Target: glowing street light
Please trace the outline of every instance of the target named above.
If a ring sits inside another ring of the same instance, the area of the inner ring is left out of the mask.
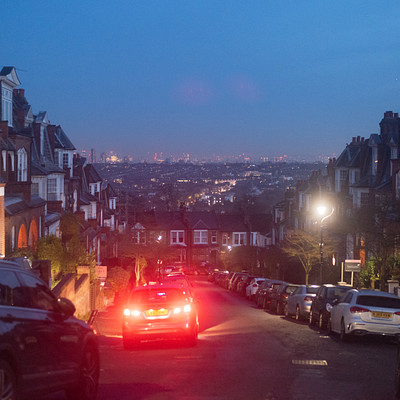
[[[331,216],[335,212],[333,206],[331,211],[328,215],[327,213],[328,209],[325,205],[321,204],[316,207],[317,212],[320,217],[320,241],[319,245],[320,253],[320,284],[323,284],[323,248],[324,244],[323,239],[323,224],[325,220]]]

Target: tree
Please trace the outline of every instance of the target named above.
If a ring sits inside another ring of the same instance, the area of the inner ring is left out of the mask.
[[[62,270],[64,255],[64,250],[61,239],[54,235],[50,235],[45,237],[40,238],[37,243],[37,258],[44,260],[51,260],[51,272],[52,280],[56,280],[60,274]]]
[[[292,231],[288,233],[283,242],[283,251],[291,258],[297,259],[301,264],[305,273],[305,284],[309,284],[309,276],[312,269],[315,265],[320,263],[320,238],[316,235],[302,231]],[[325,249],[326,245],[324,245]]]

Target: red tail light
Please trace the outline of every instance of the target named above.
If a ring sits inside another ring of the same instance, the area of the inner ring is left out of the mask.
[[[400,311],[396,312],[393,314],[397,315],[400,315]]]
[[[282,297],[284,300],[287,300],[288,296],[287,294],[283,294]]]
[[[350,312],[352,313],[356,313],[369,312],[370,310],[368,309],[356,306],[354,306],[350,308]]]
[[[258,287],[258,285],[256,284],[251,285],[254,287]]]
[[[310,302],[314,299],[313,298],[312,296],[305,296],[304,299],[304,301],[309,302]]]

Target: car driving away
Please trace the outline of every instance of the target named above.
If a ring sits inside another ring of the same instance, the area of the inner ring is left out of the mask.
[[[123,340],[123,344],[126,349],[131,349],[138,345],[140,341],[144,340],[163,339],[181,339],[192,345],[196,344],[198,333],[198,316],[196,306],[190,294],[182,285],[171,283],[150,285],[135,288],[131,292],[124,311],[122,332]]]
[[[396,295],[384,292],[369,290],[361,290],[353,289],[347,293],[343,300],[335,303],[331,310],[331,319],[328,327],[331,331],[339,334],[342,341],[345,341],[351,335],[375,335],[400,336],[400,298]]]

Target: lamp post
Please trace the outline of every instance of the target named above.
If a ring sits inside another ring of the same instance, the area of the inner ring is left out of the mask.
[[[320,241],[319,245],[320,257],[320,283],[322,286],[323,282],[323,248],[324,244],[323,239],[323,225],[324,221],[332,215],[334,211],[334,210],[333,206],[331,211],[328,215],[327,212],[327,207],[323,205],[321,205],[317,207],[317,211],[320,216]]]

